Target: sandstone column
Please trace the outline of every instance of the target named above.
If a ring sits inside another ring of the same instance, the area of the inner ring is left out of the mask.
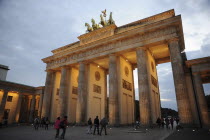
[[[180,123],[183,125],[187,125],[192,124],[192,115],[189,100],[186,87],[185,74],[184,75],[183,61],[181,55],[181,53],[179,43],[177,39],[173,39],[175,40],[170,40],[168,46],[169,44],[169,48],[170,54],[171,62],[173,74],[175,89],[176,93],[176,97],[178,108],[178,112],[180,119]]]
[[[17,124],[19,121],[20,113],[21,105],[23,96],[20,92],[19,94],[18,101],[17,103],[15,117],[14,115],[14,120]]]
[[[59,95],[58,110],[58,116],[63,117],[66,115],[67,115],[67,103],[68,93],[69,75],[68,77],[69,73],[69,68],[66,66],[65,66],[61,68],[61,75],[60,86]]]
[[[201,124],[199,116],[198,106],[197,103],[196,96],[195,92],[196,93],[195,89],[193,85],[193,77],[189,68],[186,68],[187,71],[185,71],[185,76],[187,88],[189,100],[192,114],[193,119],[194,127],[202,127],[200,126]]]
[[[195,73],[193,74],[194,84],[196,95],[197,100],[198,104],[198,107],[201,120],[202,126],[202,127],[206,127],[210,126],[210,124],[208,110],[207,102],[206,101],[203,87],[200,74],[199,73]]]
[[[143,48],[139,48],[136,50],[137,60],[137,64],[138,76],[139,94],[139,99],[140,117],[140,121],[142,124],[143,125],[148,125],[152,124],[151,108],[150,103],[150,89],[149,84],[150,84],[148,76],[149,73],[147,65],[147,53],[145,49]]]
[[[35,97],[37,96],[33,95],[32,97],[30,109],[29,122],[33,122],[34,117],[35,105]]]
[[[108,119],[108,110],[107,97],[107,71],[105,71],[104,74],[104,84],[105,96],[104,94],[105,99],[105,103],[104,108],[105,106],[104,111],[105,111],[104,116],[105,117]]]
[[[133,123],[135,123],[137,118],[136,117],[136,108],[135,104],[136,106],[135,99],[135,92],[134,79],[134,75],[133,71],[136,69],[132,66],[132,72],[131,70],[132,76],[132,80],[133,78],[132,82],[133,94],[133,111],[134,109],[133,113],[134,117],[133,120],[134,118]]]
[[[10,91],[4,90],[4,93],[1,101],[0,108],[0,123],[2,123],[4,114],[4,112],[7,100],[8,92]]]
[[[77,103],[76,118],[76,122],[79,123],[83,124],[86,123],[87,119],[86,121],[87,115],[86,117],[87,113],[87,95],[88,97],[87,88],[87,71],[86,67],[87,67],[85,63],[84,62],[80,62],[79,67],[79,71],[78,88],[78,96]]]
[[[50,115],[51,98],[52,94],[54,80],[53,82],[54,79],[53,76],[53,71],[47,71],[47,73],[45,85],[44,96],[43,101],[42,116],[45,117],[49,117]]]
[[[41,119],[42,115],[41,117],[42,112],[43,98],[44,94],[42,92],[40,95],[39,106],[38,111],[38,115]]]
[[[119,97],[118,88],[118,78],[117,74],[118,76],[117,63],[118,57],[112,54],[109,57],[109,120],[110,124],[119,125],[119,108],[118,95]]]

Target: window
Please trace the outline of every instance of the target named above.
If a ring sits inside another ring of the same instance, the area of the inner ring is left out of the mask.
[[[12,100],[13,96],[8,96],[7,99],[8,102],[12,102]]]

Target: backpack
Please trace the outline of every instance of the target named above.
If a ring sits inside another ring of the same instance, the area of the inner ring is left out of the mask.
[[[64,128],[65,126],[65,125],[64,121],[61,121],[59,125],[60,128]]]

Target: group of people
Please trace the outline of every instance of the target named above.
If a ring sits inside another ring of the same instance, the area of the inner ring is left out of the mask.
[[[42,127],[43,128],[44,126],[45,130],[48,130],[49,121],[48,117],[43,117],[40,119],[39,117],[35,117],[34,122],[34,126],[35,130],[38,130],[39,127]]]
[[[59,133],[61,128],[63,130],[61,135],[60,136],[61,139],[64,139],[65,134],[67,125],[67,116],[65,116],[61,119],[60,117],[57,118],[55,122],[54,127],[56,130],[56,134],[55,138],[59,138]],[[48,131],[48,126],[50,122],[49,121],[48,117],[42,117],[42,119],[39,119],[39,117],[36,117],[34,120],[34,125],[33,123],[35,130],[38,130],[39,127],[44,127],[46,131],[47,129]]]
[[[94,134],[95,136],[95,132],[97,128],[97,134],[100,135],[101,135],[104,128],[105,134],[106,136],[107,134],[106,126],[108,125],[108,120],[104,117],[100,122],[98,116],[96,116],[96,118],[94,120],[94,125],[92,122],[91,118],[89,118],[88,123],[88,132],[86,133],[91,134],[92,134],[92,130],[91,132],[93,124],[94,126],[93,136]],[[100,134],[99,131],[99,126],[101,125],[100,130]]]
[[[95,135],[96,130],[97,130],[97,134],[100,135],[101,135],[104,128],[105,134],[106,135],[107,135],[107,131],[106,129],[108,122],[108,120],[104,117],[100,122],[98,116],[96,116],[95,120],[94,118],[94,122],[93,124],[91,119],[90,117],[87,123],[88,123],[88,134],[91,134]],[[68,122],[67,121],[67,116],[65,116],[61,119],[59,116],[56,120],[54,124],[54,129],[55,127],[56,133],[55,138],[59,138],[60,129],[62,129],[62,132],[60,136],[61,139],[64,139],[65,134]],[[39,127],[45,127],[45,130],[48,130],[49,121],[47,117],[46,118],[44,117],[41,119],[38,118],[40,117],[36,117],[34,120],[34,126],[35,130],[38,130]],[[92,126],[94,126],[94,130],[93,133],[92,132]],[[100,133],[99,130],[99,125],[100,127]]]
[[[162,127],[163,129],[165,124],[166,126],[167,127],[165,128],[170,129],[170,125],[172,130],[173,129],[174,123],[175,120],[177,125],[179,124],[179,118],[175,118],[171,117],[171,118],[166,117],[165,119],[163,118],[157,118],[157,121],[156,122],[159,128],[161,128]]]
[[[68,122],[67,121],[67,116],[65,116],[61,119],[60,117],[57,118],[55,122],[54,127],[56,129],[56,133],[55,138],[59,138],[59,134],[61,128],[62,130],[62,132],[60,136],[61,139],[64,139],[65,134]]]

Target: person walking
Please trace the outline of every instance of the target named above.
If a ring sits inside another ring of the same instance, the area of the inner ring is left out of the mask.
[[[35,117],[34,122],[34,126],[35,130],[38,130],[39,124],[39,118],[37,117]]]
[[[101,126],[100,135],[102,134],[103,129],[105,129],[105,135],[107,135],[106,127],[108,124],[108,120],[104,117],[100,122]]]
[[[161,119],[161,124],[162,128],[164,128],[165,122],[164,123],[164,118]]]
[[[67,116],[64,116],[63,120],[59,123],[61,124],[59,125],[62,130],[62,133],[60,137],[62,139],[64,139],[67,125],[68,124],[67,121]]]
[[[48,130],[49,121],[48,116],[45,120],[45,130]]]
[[[97,115],[96,118],[94,120],[94,130],[93,135],[95,135],[95,131],[97,128],[98,136],[99,134],[99,120]]]
[[[179,118],[177,116],[176,120],[176,124],[179,125]]]
[[[88,123],[88,132],[86,133],[91,134],[93,133],[91,131],[92,127],[92,122],[91,118],[89,118]]]
[[[43,128],[45,124],[45,117],[42,117],[41,122],[41,127]]]
[[[56,133],[55,138],[58,138],[60,129],[60,117],[58,117],[54,125],[55,130],[56,128]]]
[[[161,124],[161,119],[158,117],[156,122],[159,128],[160,128]]]
[[[172,116],[170,120],[171,127],[173,130],[173,126],[174,120]]]
[[[169,120],[167,116],[165,120],[166,124],[166,128],[169,129],[170,129],[169,126]]]

